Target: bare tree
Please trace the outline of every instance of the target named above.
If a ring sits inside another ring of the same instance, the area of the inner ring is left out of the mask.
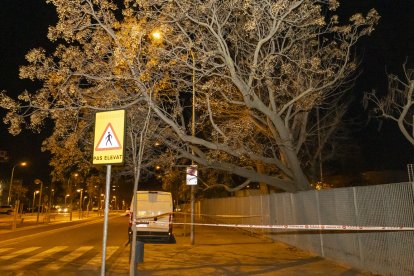
[[[181,140],[190,144],[194,153],[175,147],[185,158],[191,159],[205,167],[231,172],[244,177],[250,181],[262,182],[287,191],[308,189],[308,182],[302,168],[306,162],[315,158],[325,145],[344,113],[338,101],[351,84],[357,61],[352,54],[352,48],[361,36],[369,34],[379,17],[373,9],[365,18],[360,14],[353,15],[350,25],[339,26],[336,16],[328,17],[322,13],[335,10],[338,2],[332,1],[260,1],[158,1],[156,8],[148,1],[141,1],[142,6],[149,7],[144,13],[151,18],[157,13],[160,27],[166,34],[165,46],[159,50],[166,61],[164,69],[184,91],[192,93],[190,79],[196,79],[197,136],[192,136],[191,132],[161,108],[154,106],[155,111],[177,134]],[[304,152],[315,126],[310,119],[313,111],[321,106],[326,110],[323,124],[327,127],[320,147],[307,156]],[[139,18],[140,10],[135,13]]]
[[[388,94],[384,97],[378,97],[376,91],[374,90],[365,94],[364,103],[365,108],[368,108],[370,103],[374,105],[373,112],[374,110],[374,116],[381,118],[389,119],[397,123],[400,130],[404,137],[414,146],[414,69],[410,68],[407,68],[407,63],[403,63],[403,77],[391,74],[388,75]]]
[[[18,133],[21,125],[30,116],[30,128],[39,129],[47,116],[55,121],[55,131],[61,132],[65,116],[72,116],[83,127],[70,130],[86,134],[81,130],[91,122],[85,119],[98,110],[133,107],[145,102],[157,116],[159,123],[157,137],[181,158],[193,160],[202,167],[236,174],[248,181],[260,182],[291,192],[310,188],[303,168],[309,160],[309,153],[304,152],[314,126],[310,114],[317,108],[336,109],[337,101],[349,87],[358,62],[351,51],[360,37],[370,34],[379,17],[373,9],[365,16],[358,14],[351,17],[348,25],[340,25],[334,12],[340,3],[334,0],[269,1],[261,0],[222,0],[138,1],[125,0],[122,12],[113,1],[103,0],[98,2],[90,0],[76,1],[49,0],[57,7],[59,21],[56,26],[50,27],[48,37],[53,41],[64,41],[50,57],[41,49],[32,50],[26,57],[30,64],[21,68],[20,77],[41,80],[44,86],[33,94],[24,91],[16,102],[3,93],[1,97],[1,106],[9,110],[5,119],[12,133]],[[163,41],[153,39],[154,30],[162,33]],[[196,114],[196,134],[192,135],[191,122]],[[336,117],[327,118],[334,123]],[[312,157],[319,153],[313,150]]]

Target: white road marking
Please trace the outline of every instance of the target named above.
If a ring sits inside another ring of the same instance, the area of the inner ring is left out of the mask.
[[[42,252],[38,254],[34,255],[29,258],[24,259],[13,264],[6,266],[2,267],[2,270],[18,270],[23,268],[24,267],[32,264],[42,260],[50,255],[58,252],[63,250],[69,246],[57,246]]]
[[[87,263],[81,267],[80,266],[80,270],[93,270],[97,271],[100,267],[102,262],[102,253],[101,253],[99,254],[98,254]],[[112,255],[114,253],[119,249],[119,246],[108,246],[106,250],[106,260],[108,260]]]
[[[68,263],[72,262],[72,261],[81,256],[90,250],[93,249],[93,246],[84,246],[79,248],[78,248],[67,255],[54,262],[52,262],[42,268],[42,270],[57,270]]]
[[[2,253],[13,249],[14,248],[0,248],[0,253]]]
[[[29,247],[9,254],[4,256],[1,256],[0,259],[4,260],[8,260],[16,257],[23,254],[31,252],[40,248],[41,247]]]

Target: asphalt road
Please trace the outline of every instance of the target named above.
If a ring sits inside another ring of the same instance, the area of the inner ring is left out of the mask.
[[[102,217],[97,217],[86,220],[54,224],[22,230],[15,233],[4,233],[0,236],[0,275],[57,275],[92,275],[99,275],[100,271],[102,249],[103,223]],[[126,247],[128,218],[124,216],[117,215],[110,217],[108,230],[106,270],[113,275],[120,274],[127,274],[129,269],[128,264],[129,246]],[[1,237],[7,235],[7,240]]]
[[[189,228],[181,225],[174,225],[174,232],[177,244],[146,244],[144,251],[144,262],[138,265],[138,275],[282,275],[373,275],[355,270],[300,250],[288,245],[253,236],[241,230],[235,229],[196,226],[195,245],[190,245]],[[100,275],[102,244],[103,221],[102,217],[93,217],[86,220],[27,227],[14,232],[0,232],[0,275]],[[130,246],[126,245],[128,217],[118,214],[111,214],[109,222],[107,250],[106,275],[129,275],[129,258]]]

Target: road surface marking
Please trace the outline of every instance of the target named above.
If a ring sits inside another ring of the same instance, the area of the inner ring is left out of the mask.
[[[23,255],[23,254],[31,252],[40,248],[41,247],[28,247],[30,248],[23,249],[9,254],[4,256],[1,256],[0,259],[4,260],[8,260],[17,257],[15,256]]]
[[[84,246],[79,248],[78,248],[67,255],[54,262],[50,263],[42,268],[43,271],[43,269],[48,270],[57,270],[59,269],[66,264],[72,262],[72,261],[86,253],[88,251],[94,248],[92,247],[94,246]]]
[[[23,268],[24,267],[40,261],[53,254],[63,250],[69,246],[57,246],[45,251],[44,251],[29,258],[24,259],[20,261],[10,265],[2,267],[2,270],[18,270]]]
[[[100,253],[98,254],[88,262],[79,269],[82,270],[99,270],[97,269],[101,266],[102,260],[102,254]],[[108,246],[106,252],[106,260],[108,260],[111,256],[114,253],[118,250],[119,246]]]

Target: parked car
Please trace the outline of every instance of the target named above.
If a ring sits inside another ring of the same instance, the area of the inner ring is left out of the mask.
[[[137,240],[147,243],[174,243],[176,242],[172,232],[173,202],[171,193],[159,191],[137,191],[136,197],[137,199],[137,213],[133,214],[133,206],[131,202],[130,215],[130,219],[128,231],[130,242],[132,239],[132,225],[134,214],[136,219]]]
[[[0,213],[5,213],[3,214],[11,215],[13,212],[14,211],[12,206],[8,205],[2,205],[4,206],[0,206]]]

